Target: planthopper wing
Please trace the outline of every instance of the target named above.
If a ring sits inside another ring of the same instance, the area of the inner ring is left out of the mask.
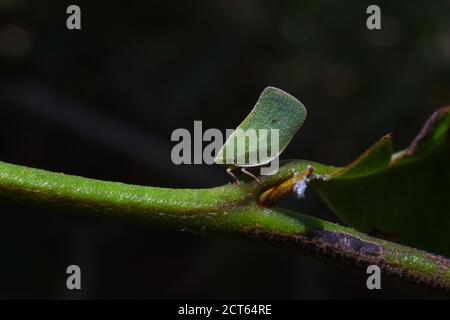
[[[264,165],[268,163],[278,156],[284,150],[303,123],[306,117],[307,113],[306,109],[300,101],[282,90],[272,87],[268,87],[264,89],[252,111],[227,139],[215,159],[215,163],[219,164],[234,165],[241,167],[248,167]]]

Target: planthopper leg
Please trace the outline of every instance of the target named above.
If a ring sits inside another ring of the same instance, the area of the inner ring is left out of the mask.
[[[238,179],[232,171],[237,168],[233,166],[229,166],[229,168],[228,166],[226,170],[227,174],[228,174],[233,177],[237,184],[240,185],[240,183]]]
[[[255,180],[259,185],[260,183],[258,179],[255,175],[248,171],[244,168],[241,168],[241,172],[248,176],[249,176]]]

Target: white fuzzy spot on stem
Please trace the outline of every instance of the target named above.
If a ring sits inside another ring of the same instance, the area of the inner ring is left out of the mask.
[[[294,185],[294,189],[293,187],[294,192],[299,199],[304,198],[305,196],[305,192],[307,188],[309,182],[313,171],[313,168],[310,166],[307,167],[308,173],[304,178]]]
[[[307,186],[307,179],[303,179],[297,183],[294,187],[294,191],[297,197],[300,198],[300,199],[305,197],[305,193]]]

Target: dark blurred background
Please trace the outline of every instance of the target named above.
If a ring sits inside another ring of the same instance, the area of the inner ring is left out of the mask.
[[[450,1],[444,1],[225,1],[48,1],[0,0],[0,161],[88,177],[144,185],[172,187],[208,187],[230,182],[222,167],[202,165],[173,165],[170,160],[172,130],[179,128],[193,129],[193,120],[202,120],[204,128],[234,128],[250,111],[265,86],[276,86],[299,98],[308,108],[309,118],[281,158],[303,158],[333,165],[345,165],[386,133],[394,132],[396,149],[405,148],[434,109],[450,103]],[[360,298],[421,298],[440,297],[434,292],[385,278],[380,292],[367,291],[364,270],[299,253],[234,239],[196,235],[188,232],[167,231],[114,218],[90,217],[53,210],[26,207],[11,203],[2,203],[0,207],[0,298],[293,298],[297,299]],[[284,206],[333,221],[338,221],[313,193],[304,200],[287,199]],[[77,263],[82,269],[82,291],[75,292],[66,290],[66,266]],[[82,30],[70,32],[66,27],[66,9],[71,3],[81,6]],[[369,31],[366,27],[366,9],[369,4],[379,4],[382,14],[382,30]]]

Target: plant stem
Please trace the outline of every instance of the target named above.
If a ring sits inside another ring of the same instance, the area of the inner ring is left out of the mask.
[[[308,166],[314,167],[314,173],[326,176],[338,170],[312,162],[297,160],[281,167],[277,175],[262,177],[260,185],[253,182],[244,182],[239,186],[233,184],[207,189],[176,189],[138,186],[67,175],[0,162],[0,197],[18,201],[74,210],[90,214],[95,213],[111,216],[118,216],[136,219],[143,222],[163,227],[188,229],[195,232],[210,233],[226,233],[296,248],[307,248],[321,254],[342,258],[361,265],[376,264],[387,273],[415,282],[446,290],[450,290],[450,259],[408,247],[371,237],[352,229],[276,207],[269,207],[257,202],[263,192],[282,184],[285,191],[286,181],[294,180],[293,177],[308,170]]]

